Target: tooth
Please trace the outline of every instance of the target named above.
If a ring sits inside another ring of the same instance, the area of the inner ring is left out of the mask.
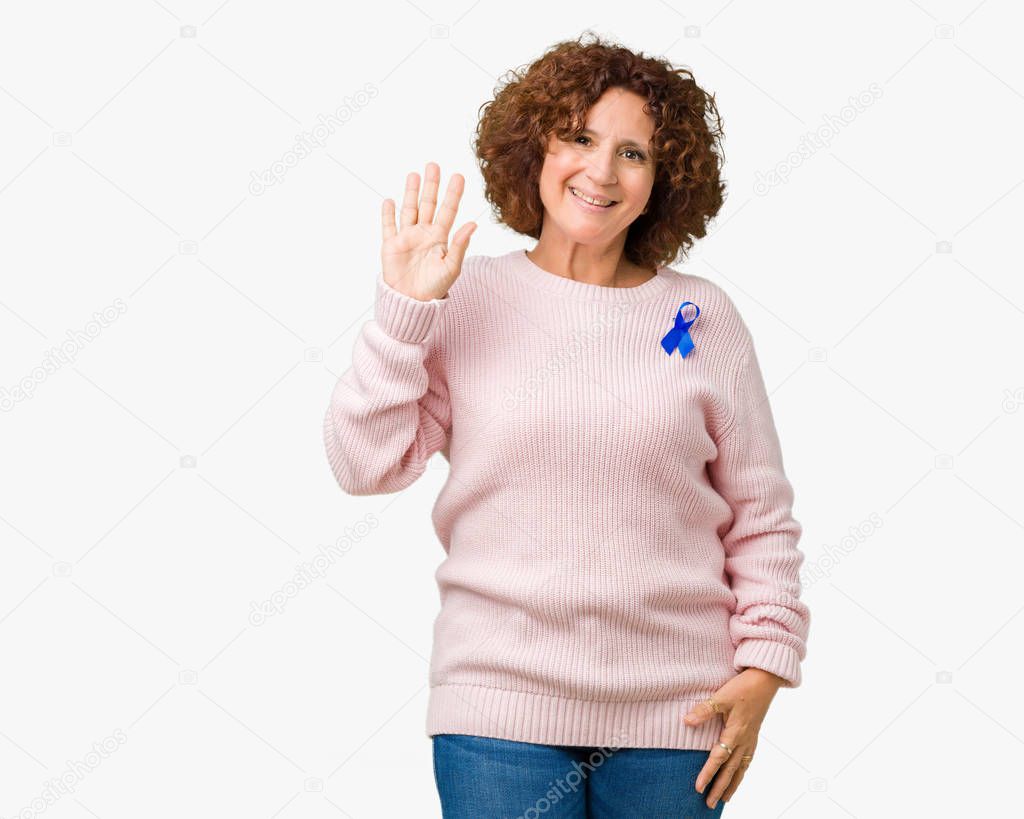
[[[580,198],[584,198],[584,200],[596,205],[603,207],[609,205],[611,200],[596,200],[591,197],[589,197],[581,192],[577,191],[580,195]]]

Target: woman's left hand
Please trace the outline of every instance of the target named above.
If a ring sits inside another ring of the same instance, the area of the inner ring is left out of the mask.
[[[753,667],[745,669],[727,682],[712,697],[724,719],[725,725],[718,741],[732,747],[732,753],[716,744],[695,783],[697,791],[703,793],[708,782],[713,779],[714,783],[705,803],[713,809],[720,798],[727,803],[735,792],[751,760],[742,757],[753,757],[761,724],[777,691],[786,682],[783,678],[766,671]],[[706,699],[692,708],[683,718],[687,725],[696,726],[715,716],[715,711]]]

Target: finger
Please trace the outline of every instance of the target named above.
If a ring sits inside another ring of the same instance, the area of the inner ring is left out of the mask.
[[[406,184],[400,218],[400,223],[401,229],[416,223],[417,213],[417,206],[416,202],[419,190],[419,177],[416,172],[412,172],[407,175]]]
[[[727,802],[731,799],[745,775],[749,766],[741,764],[731,779],[729,786],[722,794],[722,801]]]
[[[703,720],[714,716],[717,712],[712,707],[708,700],[703,700],[694,707],[692,711],[696,712],[697,716]]]
[[[704,793],[708,783],[712,781],[723,764],[729,759],[730,755],[727,751],[716,744],[716,745],[711,751],[708,759],[698,775],[695,784],[697,791]]]
[[[436,203],[440,177],[440,169],[436,162],[428,162],[425,171],[425,182],[419,206],[418,223],[423,224],[430,224],[433,220]]]
[[[382,232],[384,241],[396,235],[395,216],[395,202],[391,199],[385,199],[382,204]]]
[[[459,202],[464,188],[464,177],[456,172],[450,179],[446,190],[446,194],[434,223],[442,228],[446,237],[454,222]]]
[[[706,796],[706,804],[710,807],[714,806],[721,798],[725,792],[730,786],[733,779],[739,770],[741,755],[747,751],[736,748],[733,753],[716,775]]]
[[[470,238],[477,226],[475,223],[470,222],[462,226],[457,233],[453,236],[448,253],[445,259],[450,270],[457,270],[461,268],[466,251],[468,247]]]
[[[723,801],[729,801],[732,797],[749,768],[756,751],[757,743],[756,737],[752,746],[745,752],[740,751],[738,757],[740,761],[737,771],[734,775],[727,790],[722,794]],[[744,760],[744,756],[750,757],[750,759]]]
[[[732,712],[732,706],[727,703],[718,703],[723,712],[716,712],[707,700],[703,700],[695,709],[701,711],[703,715],[720,716],[724,723],[724,727],[710,753],[709,757],[698,776],[695,785],[697,790],[703,792],[708,783],[713,779],[718,770],[730,757],[729,751],[722,747],[719,743],[724,743],[731,748],[735,748],[738,732],[729,728],[728,722],[729,716]]]

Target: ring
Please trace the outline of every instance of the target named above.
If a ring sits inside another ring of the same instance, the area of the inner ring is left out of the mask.
[[[709,706],[714,713],[721,714],[722,712],[718,703],[712,698],[708,698],[706,701]]]
[[[733,748],[732,748],[725,743],[723,742],[718,742],[719,746],[726,750],[730,756],[733,751]]]

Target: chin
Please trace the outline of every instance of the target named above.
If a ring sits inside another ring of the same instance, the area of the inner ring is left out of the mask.
[[[598,241],[608,232],[603,230],[593,229],[588,230],[581,229],[577,226],[567,226],[561,223],[560,228],[565,237],[570,240],[580,244],[586,244]]]

